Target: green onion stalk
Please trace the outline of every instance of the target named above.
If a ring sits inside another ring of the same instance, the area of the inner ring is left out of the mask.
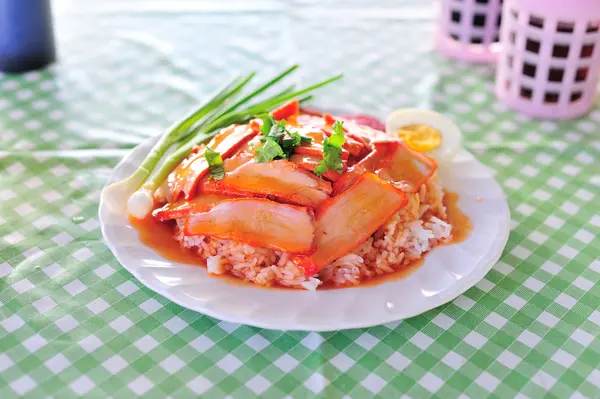
[[[257,101],[251,105],[247,104],[278,83],[298,68],[295,64],[242,97],[241,94],[254,77],[255,73],[237,77],[214,94],[203,104],[173,125],[162,135],[138,168],[131,176],[119,182],[112,184],[105,188],[102,195],[111,209],[120,210],[126,202],[128,214],[138,218],[144,218],[153,210],[154,194],[180,162],[188,156],[196,145],[208,142],[223,128],[233,124],[246,123],[255,116],[267,113],[291,99],[298,98],[304,102],[313,97],[305,95],[314,90],[340,79],[339,75],[303,89],[297,90],[289,87],[270,97]],[[169,155],[164,156],[171,148],[175,149]]]

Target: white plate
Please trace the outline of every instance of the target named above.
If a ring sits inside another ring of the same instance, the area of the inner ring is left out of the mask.
[[[459,194],[461,210],[471,218],[473,230],[465,241],[453,245],[436,247],[426,256],[424,264],[403,279],[391,280],[378,285],[312,292],[296,290],[266,289],[259,286],[230,284],[225,280],[209,277],[203,267],[171,262],[163,258],[139,240],[137,231],[129,223],[124,207],[127,199],[103,190],[99,214],[104,239],[119,262],[147,287],[182,306],[222,320],[270,329],[326,331],[373,326],[418,315],[452,300],[480,281],[498,260],[507,241],[510,228],[510,215],[505,195],[488,168],[480,163],[464,149],[451,164],[440,168],[438,173],[444,187]],[[135,171],[156,140],[150,140],[138,146],[117,165],[109,180],[109,184],[124,179]]]

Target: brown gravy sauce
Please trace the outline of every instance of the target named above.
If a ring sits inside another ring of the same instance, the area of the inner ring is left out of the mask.
[[[446,207],[447,214],[449,223],[452,225],[452,240],[442,245],[449,245],[464,241],[469,235],[473,228],[471,220],[466,214],[462,212],[458,205],[459,200],[459,196],[457,193],[446,191],[444,189],[444,195],[443,202]]]
[[[131,224],[139,233],[140,240],[147,246],[153,249],[164,258],[175,262],[205,266],[202,260],[192,252],[180,246],[179,242],[173,239],[174,223],[162,223],[149,216],[144,219],[137,219],[130,216],[129,220]],[[443,202],[446,207],[449,222],[452,226],[452,240],[440,245],[451,245],[465,240],[469,235],[472,229],[472,224],[470,218],[460,210],[458,205],[459,197],[456,193],[445,191]],[[386,274],[374,277],[361,282],[360,287],[377,285],[387,281],[400,279],[406,277],[424,263],[424,257],[401,267],[393,273]],[[229,274],[225,274],[215,277],[237,285],[252,284]],[[319,286],[319,290],[345,288],[336,286],[331,283],[325,283]],[[278,285],[273,287],[265,287],[266,288],[293,289]],[[260,285],[256,284],[257,287],[264,287]]]
[[[175,222],[168,222],[166,223],[157,221],[150,215],[143,219],[139,219],[129,216],[129,221],[134,228],[138,231],[139,237],[143,244],[153,249],[165,259],[175,262],[187,264],[198,265],[205,268],[207,266],[201,258],[191,251],[181,246],[174,238],[174,232]],[[239,285],[252,284],[229,274],[218,275],[213,277],[225,280],[229,283]],[[255,286],[263,287],[257,284]]]

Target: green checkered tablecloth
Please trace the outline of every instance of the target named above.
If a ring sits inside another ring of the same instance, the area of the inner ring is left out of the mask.
[[[159,2],[124,1],[82,2],[58,1],[56,24],[61,62],[46,71],[0,78],[0,398],[84,397],[215,398],[345,397],[418,398],[600,398],[600,191],[600,109],[596,108],[584,118],[568,122],[538,122],[516,115],[497,102],[493,94],[493,70],[444,60],[431,50],[434,12],[429,3],[415,0],[351,1],[338,0]],[[395,107],[426,106],[453,116],[464,132],[467,147],[496,174],[507,195],[512,214],[512,232],[502,258],[481,282],[451,303],[412,319],[366,329],[321,333],[265,330],[222,322],[176,305],[145,288],[120,266],[102,241],[97,214],[99,193],[112,168],[130,149],[170,124],[207,93],[237,71],[259,70],[266,76],[294,62],[303,64],[302,81],[312,81],[344,70],[345,81],[320,93],[319,104],[384,116]]]

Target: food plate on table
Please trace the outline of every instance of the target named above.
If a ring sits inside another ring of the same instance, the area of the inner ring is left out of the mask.
[[[498,260],[508,239],[510,216],[505,196],[489,170],[461,147],[461,131],[448,118],[431,111],[409,109],[392,112],[385,125],[368,116],[333,115],[303,108],[307,93],[339,78],[333,78],[302,90],[287,90],[265,98],[264,93],[297,68],[292,67],[247,95],[241,95],[254,75],[238,78],[161,136],[140,144],[116,166],[103,192],[99,211],[104,239],[120,263],[145,285],[178,304],[223,320],[272,329],[321,331],[372,326],[411,317],[450,301],[478,282]]]

